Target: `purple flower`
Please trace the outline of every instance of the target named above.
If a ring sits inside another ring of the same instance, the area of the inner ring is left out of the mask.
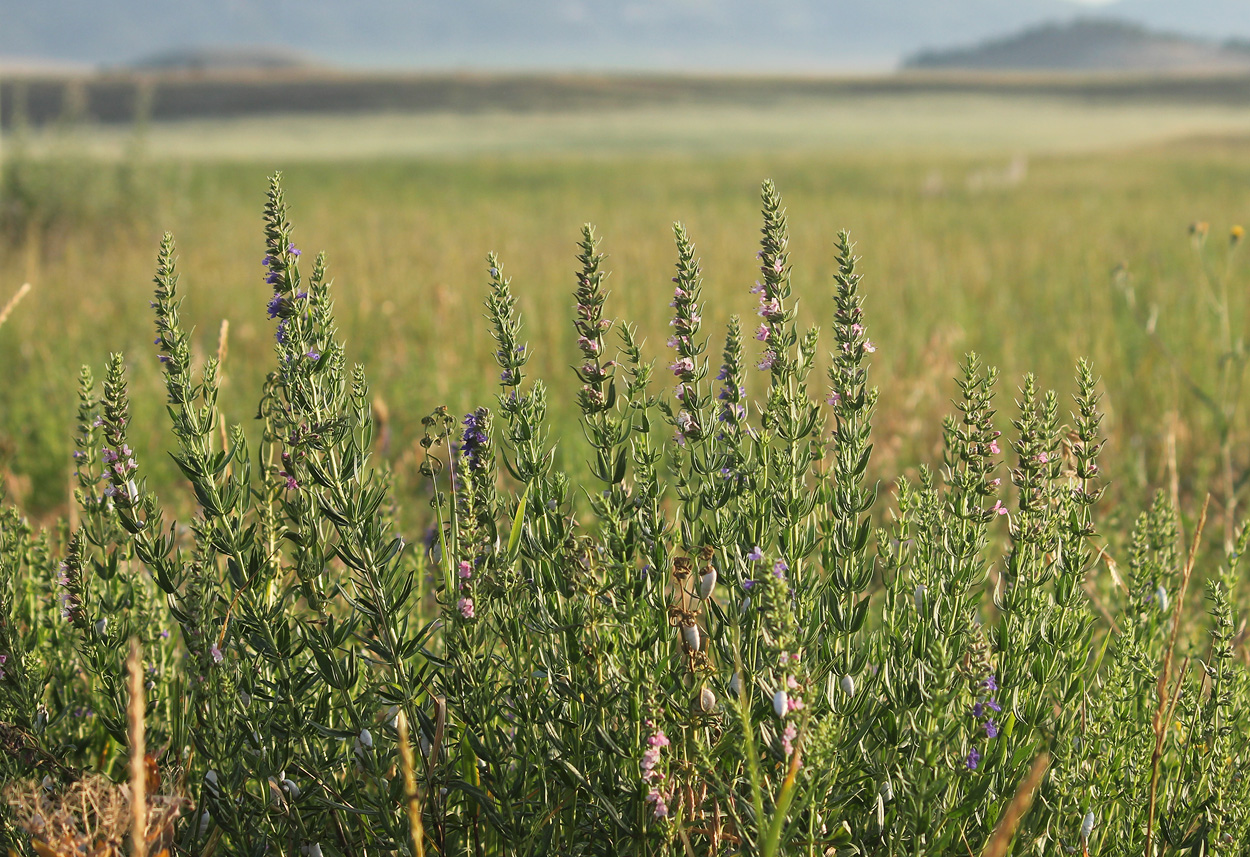
[[[275,294],[269,302],[267,306],[268,316],[271,319],[277,318],[281,312],[285,303],[285,299],[280,295]]]
[[[969,752],[966,763],[968,770],[976,770],[981,759],[981,755],[978,750],[974,747]]]
[[[5,671],[3,670],[3,666],[7,661],[7,654],[0,654],[0,680],[4,679],[6,675]]]
[[[310,349],[305,355],[310,361],[316,361],[320,359],[321,355],[319,352]]]
[[[224,660],[224,656],[216,643],[213,643],[210,649],[210,654],[215,665],[216,664],[220,664]]]
[[[763,553],[758,545],[753,547],[751,551],[747,555],[747,560],[755,562],[763,559]]]
[[[289,243],[287,249],[288,252],[292,255],[298,257],[302,254],[300,251],[293,243]]]
[[[484,429],[487,413],[486,408],[480,408],[465,417],[463,421],[465,428],[461,438],[463,453],[470,467],[478,470],[484,463],[481,458],[485,447],[489,443],[489,438]]]
[[[751,579],[744,579],[742,582],[742,586],[744,590],[749,591],[754,587],[755,581]]]
[[[841,400],[841,394],[835,391],[831,391],[826,400],[827,404],[831,406],[837,406]]]
[[[993,719],[985,721],[984,727],[987,737],[992,739],[998,736],[999,732],[997,725]]]
[[[995,675],[991,674],[982,682],[982,686],[987,690],[993,692],[999,690]]]
[[[788,565],[784,559],[778,559],[773,566],[773,573],[775,577],[782,578],[789,569]]]
[[[293,475],[284,470],[279,472],[279,476],[285,478],[285,486],[287,490],[298,490],[298,484]]]
[[[765,341],[769,338],[770,330],[766,324],[761,323],[755,334],[755,338],[760,341]]]

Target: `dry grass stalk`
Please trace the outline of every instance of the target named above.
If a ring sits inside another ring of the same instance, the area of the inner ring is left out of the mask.
[[[147,857],[146,836],[148,824],[147,819],[145,714],[144,676],[141,649],[138,639],[132,637],[127,665],[129,682],[128,727],[130,744],[131,834],[131,857]]]
[[[31,837],[31,845],[41,857],[78,857],[89,854],[95,857],[122,857],[124,841],[130,831],[133,814],[129,786],[120,786],[102,775],[89,774],[61,789],[36,782],[14,783],[5,790],[4,797],[12,810],[18,826]],[[147,831],[142,840],[148,853],[168,856],[176,819],[191,803],[184,798],[171,795],[152,795],[147,798]]]
[[[402,708],[397,715],[400,755],[405,787],[406,807],[414,853],[418,857],[424,857],[424,834],[420,802],[415,775],[414,757],[409,737],[409,730],[406,716]]]
[[[1029,809],[1040,786],[1050,762],[1050,754],[1043,752],[1035,756],[1029,771],[1018,787],[1010,803],[996,826],[994,831],[983,852],[983,857],[1005,857],[1020,820]]]
[[[24,283],[15,294],[4,306],[0,311],[0,327],[8,320],[10,315],[23,298],[31,291],[32,287],[30,283]]]
[[[1210,499],[1209,493],[1205,499],[1182,574],[1178,595],[1173,610],[1172,627],[1157,689],[1158,705],[1153,722],[1155,741],[1151,764],[1151,780],[1146,834],[1145,855],[1149,857],[1153,854],[1153,837],[1160,764],[1167,728],[1181,692],[1184,670],[1189,663],[1186,658],[1174,691],[1170,694],[1168,688],[1171,681],[1172,663],[1180,626],[1185,598],[1196,560],[1197,551],[1206,522]]]

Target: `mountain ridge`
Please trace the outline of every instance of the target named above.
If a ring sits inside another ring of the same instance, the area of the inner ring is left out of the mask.
[[[976,42],[1047,21],[1062,23],[1094,10],[1142,25],[1213,38],[1250,37],[1246,0],[1193,0],[1182,14],[1168,0],[1120,0],[1095,7],[1070,0],[951,0],[938,4],[922,0],[672,0],[464,0],[436,3],[423,0],[209,0],[177,5],[162,0],[0,0],[0,54],[116,66],[166,52],[238,44],[268,44],[313,56],[325,63],[362,67],[420,68],[813,70],[893,68],[899,58],[924,49]]]
[[[1250,70],[1250,43],[1229,40],[1221,42],[1150,29],[1136,23],[1101,17],[1081,17],[1065,23],[1043,23],[1006,36],[959,48],[922,51],[905,58],[902,63],[903,68],[932,69],[1042,71],[1223,72]]]

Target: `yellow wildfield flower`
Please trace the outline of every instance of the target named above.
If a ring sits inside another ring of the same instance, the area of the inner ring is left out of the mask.
[[[1234,244],[1234,245],[1241,241],[1245,234],[1245,229],[1240,225],[1233,225],[1230,230],[1230,243]]]

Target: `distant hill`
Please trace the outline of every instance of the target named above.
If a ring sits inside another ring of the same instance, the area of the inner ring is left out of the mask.
[[[1082,18],[1065,23],[1050,23],[1032,27],[1012,36],[985,41],[971,47],[920,52],[904,60],[903,67],[916,68],[1081,71],[1145,71],[1150,72],[1250,70],[1250,47],[1245,42],[1231,41],[1223,43],[1169,33],[1156,32],[1134,23],[1108,19]]]
[[[923,49],[965,45],[1048,21],[1067,22],[1091,10],[1088,0],[647,0],[193,0],[0,0],[0,57],[39,57],[118,68],[155,54],[220,45],[272,44],[314,56],[322,63],[355,67],[431,69],[716,69],[725,71],[890,69],[904,56]],[[1099,6],[1099,12],[1148,27],[1168,29],[1208,39],[1250,38],[1249,0],[1117,0]]]

